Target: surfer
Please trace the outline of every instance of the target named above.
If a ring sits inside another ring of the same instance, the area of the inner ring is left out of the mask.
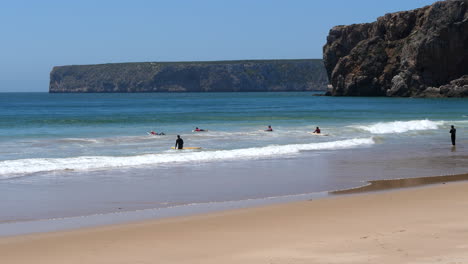
[[[197,126],[194,131],[197,132],[201,132],[206,130],[203,129],[199,129]]]
[[[150,135],[165,135],[165,133],[163,132],[158,133],[154,131],[149,132]]]
[[[175,147],[173,148],[178,149],[183,149],[183,146],[184,142],[180,136],[181,135],[177,135],[177,137],[175,145]]]
[[[319,127],[315,127],[317,128],[312,132],[315,134],[320,134],[321,132],[321,131]]]
[[[274,131],[273,130],[270,124],[267,129],[265,131],[270,132]]]
[[[451,128],[449,133],[451,134],[451,139],[453,147],[454,146],[457,144],[455,144],[456,136],[456,130],[454,126],[455,125],[451,125]]]

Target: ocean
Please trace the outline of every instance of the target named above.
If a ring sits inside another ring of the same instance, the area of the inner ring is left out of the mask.
[[[445,175],[467,172],[468,166],[468,99],[443,98],[438,99],[353,97],[332,97],[316,96],[309,92],[293,93],[191,93],[89,94],[0,93],[0,235],[14,234],[170,216],[327,196],[329,191],[365,185],[370,180]],[[194,150],[172,150],[177,135],[182,136],[186,147],[201,147]],[[457,127],[457,147],[451,147],[449,132],[450,125]],[[310,134],[318,125],[325,137]],[[161,136],[147,135],[149,131],[164,132]],[[196,127],[208,130],[204,132],[192,132]],[[274,132],[264,131],[269,124]]]

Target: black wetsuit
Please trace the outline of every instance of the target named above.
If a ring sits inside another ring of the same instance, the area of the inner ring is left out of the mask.
[[[183,149],[183,145],[184,143],[182,139],[180,138],[179,137],[176,141],[175,148],[178,149]]]
[[[455,146],[456,134],[456,130],[457,129],[453,128],[450,130],[452,145]]]

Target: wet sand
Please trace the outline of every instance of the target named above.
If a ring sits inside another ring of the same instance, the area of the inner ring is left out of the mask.
[[[444,184],[449,182],[464,181],[468,181],[468,174],[459,174],[457,175],[436,176],[428,177],[409,178],[395,179],[383,180],[369,181],[367,185],[360,186],[360,187],[348,189],[329,192],[331,194],[351,194],[368,192],[381,191],[385,191],[395,189],[405,188],[416,187],[427,185],[440,183]]]
[[[418,188],[400,189],[386,192],[364,193],[355,195],[333,196],[329,198],[256,208],[242,209],[192,216],[69,231],[0,238],[0,255],[3,263],[147,263],[426,263],[468,263],[468,213],[468,182],[461,182],[442,184],[447,181]]]

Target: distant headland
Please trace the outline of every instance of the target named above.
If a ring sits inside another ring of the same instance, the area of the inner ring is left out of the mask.
[[[335,27],[330,30],[323,52],[323,59],[283,60],[250,60],[228,61],[115,63],[113,64],[85,65],[75,65],[54,67],[50,75],[49,93],[79,93],[92,92],[96,93],[169,92],[259,92],[282,91],[325,91],[329,83],[330,90],[325,94],[335,96],[381,96],[404,97],[468,97],[468,0],[449,0],[437,2],[432,5],[413,10],[387,14],[378,18],[376,22]]]
[[[89,65],[75,65],[54,67],[50,75],[49,93],[123,93],[146,92],[260,92],[283,91],[325,91],[328,83],[327,75],[322,59],[300,59],[298,60],[255,60],[221,61],[169,62],[156,62],[124,63]]]
[[[331,29],[324,47],[324,62],[333,90],[328,94],[336,96],[388,96],[411,97],[468,97],[468,0],[463,0],[438,1],[432,5],[413,10],[388,14],[378,18],[376,22],[363,24],[355,24],[347,26],[337,26]]]

